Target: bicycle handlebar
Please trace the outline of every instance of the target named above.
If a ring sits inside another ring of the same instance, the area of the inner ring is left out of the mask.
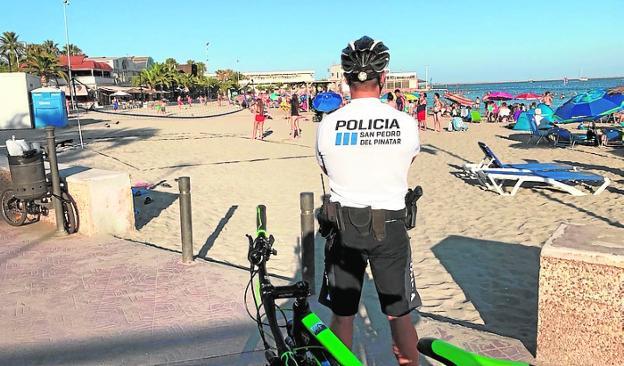
[[[256,215],[256,236],[260,236],[267,237],[267,233],[266,231],[267,229],[266,220],[267,222],[266,207],[265,205],[259,205],[257,206]]]

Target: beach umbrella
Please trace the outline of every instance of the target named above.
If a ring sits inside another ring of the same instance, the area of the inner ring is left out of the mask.
[[[542,97],[542,95],[537,94],[528,92],[530,93],[523,93],[515,96],[514,99],[519,100],[528,100],[526,101],[533,100],[540,100]]]
[[[606,115],[620,111],[624,109],[624,94],[617,93],[609,95],[605,89],[594,89],[576,96],[567,101],[556,110],[554,114],[556,121],[562,123],[571,123],[586,120],[594,120]]]
[[[418,99],[418,96],[415,95],[410,93],[404,93],[404,95],[405,99],[409,101],[416,100]]]
[[[392,94],[394,97],[394,94],[392,92],[388,92],[384,94],[379,98],[383,101],[387,100],[389,95]]]
[[[491,92],[486,95],[483,99],[486,101],[501,101],[510,100],[514,99],[513,95],[510,94],[510,93],[498,91],[494,91],[496,92]]]
[[[316,111],[328,113],[333,111],[337,109],[341,106],[342,102],[342,97],[338,94],[329,90],[328,92],[325,92],[317,94],[312,103],[312,106]]]
[[[459,104],[463,106],[472,106],[476,103],[474,101],[458,93],[452,93],[448,92],[443,95],[443,97],[451,101]]]

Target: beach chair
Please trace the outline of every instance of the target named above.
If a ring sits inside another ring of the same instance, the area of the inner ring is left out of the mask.
[[[485,169],[477,172],[479,179],[487,188],[496,192],[504,196],[514,196],[524,183],[530,182],[543,184],[560,189],[574,196],[582,196],[587,194],[572,185],[574,184],[593,185],[599,186],[594,191],[593,195],[598,195],[607,188],[610,183],[610,179],[596,174],[577,171],[543,171],[523,172],[519,171],[515,172],[503,169]],[[510,192],[506,192],[504,188],[506,182],[515,182]]]
[[[601,140],[601,144],[604,146],[624,146],[624,133],[622,130],[613,128],[607,128],[602,131]]]
[[[578,142],[587,140],[587,135],[577,135],[572,133],[566,129],[556,127],[558,128],[551,129],[550,132],[554,137],[554,147],[565,146],[573,147]]]
[[[536,145],[544,138],[548,139],[551,134],[553,133],[553,129],[539,129],[533,115],[527,115],[530,129],[531,133],[528,140],[527,139],[527,144],[531,142],[532,140],[536,139]]]
[[[477,171],[485,169],[502,169],[512,171],[532,172],[533,171],[547,171],[552,170],[573,171],[577,169],[570,165],[555,163],[530,163],[508,164],[503,163],[486,144],[482,142],[478,142],[478,145],[484,153],[483,159],[477,164],[470,163],[463,166],[464,170],[474,175]]]

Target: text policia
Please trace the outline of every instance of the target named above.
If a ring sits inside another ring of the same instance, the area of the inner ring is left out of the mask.
[[[335,129],[336,133],[335,145],[393,145],[401,143],[399,123],[397,119],[370,119],[366,120],[337,120]]]

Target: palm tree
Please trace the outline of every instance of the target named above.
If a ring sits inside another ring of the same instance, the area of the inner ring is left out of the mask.
[[[66,80],[68,79],[59,62],[58,57],[41,49],[33,49],[33,51],[29,53],[26,59],[24,69],[30,73],[40,76],[42,85],[47,86],[49,76],[54,78],[61,77]]]
[[[47,52],[53,55],[58,56],[59,56],[60,52],[60,50],[57,43],[56,43],[52,40],[45,40],[41,45]]]
[[[23,54],[24,48],[23,43],[18,40],[19,36],[17,36],[15,32],[4,32],[0,38],[0,54],[8,61],[8,65],[9,71],[12,71],[12,62],[14,59],[16,65],[17,66],[20,53]],[[16,70],[19,68],[16,66]]]
[[[69,49],[70,56],[80,55],[84,55],[84,52],[77,46],[73,44],[68,44],[70,45],[64,45],[63,48],[62,53],[65,55],[67,55],[68,51],[68,47]]]
[[[178,62],[174,59],[176,58],[167,58],[164,63],[164,64],[176,67],[178,66]]]

